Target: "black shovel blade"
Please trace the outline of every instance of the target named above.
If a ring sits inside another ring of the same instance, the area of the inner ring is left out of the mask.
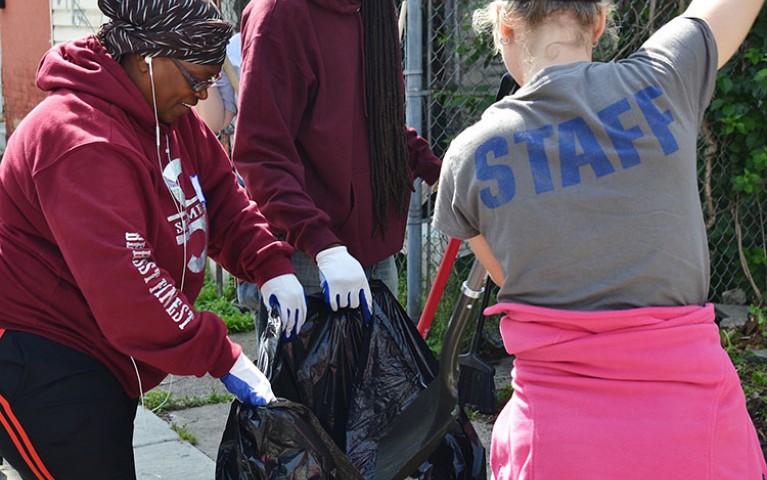
[[[448,430],[460,413],[457,388],[457,360],[460,341],[467,326],[474,313],[474,308],[483,291],[482,287],[487,273],[478,260],[475,260],[467,280],[463,283],[460,296],[456,304],[444,338],[439,365],[439,373],[431,382],[405,410],[396,417],[379,441],[374,480],[402,480],[414,472],[437,448]]]
[[[400,480],[408,477],[437,449],[451,425],[456,419],[460,412],[458,403],[457,392],[446,385],[442,377],[437,376],[419,395],[392,423],[379,444],[374,480]]]
[[[440,443],[460,412],[456,391],[451,392],[444,375],[437,375],[412,403],[405,408],[392,422],[379,440],[374,480],[399,480],[410,475],[439,447]],[[436,280],[429,295],[418,329],[424,337],[429,327],[454,261],[461,243],[459,239],[453,238],[449,241],[445,256],[440,263],[438,275],[443,281]],[[440,371],[444,373],[444,358],[440,358]]]

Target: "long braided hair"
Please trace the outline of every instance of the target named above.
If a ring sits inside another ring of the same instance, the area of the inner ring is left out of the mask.
[[[370,143],[371,177],[375,226],[373,236],[379,233],[385,236],[387,226],[386,222],[390,208],[396,208],[397,213],[404,214],[408,208],[408,201],[412,186],[408,164],[408,154],[405,130],[405,100],[400,47],[396,17],[396,8],[392,0],[362,0],[361,11],[363,21],[366,86],[368,111],[368,128]]]

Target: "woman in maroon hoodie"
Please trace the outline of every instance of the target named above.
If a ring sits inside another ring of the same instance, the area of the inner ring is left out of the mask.
[[[305,297],[290,262],[292,247],[273,238],[261,213],[238,186],[226,154],[213,134],[191,110],[219,74],[232,28],[206,0],[99,0],[100,10],[111,19],[97,34],[55,47],[42,58],[36,84],[50,95],[21,122],[9,142],[0,170],[0,453],[25,478],[136,478],[132,447],[133,422],[140,395],[159,384],[167,374],[220,377],[228,389],[248,405],[263,405],[275,398],[267,380],[228,337],[225,323],[213,313],[196,311],[192,306],[202,286],[208,257],[213,258],[233,274],[259,285],[269,306],[277,306],[288,329],[300,328],[305,316]]]

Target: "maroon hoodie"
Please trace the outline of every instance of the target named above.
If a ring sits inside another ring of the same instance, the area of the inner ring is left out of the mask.
[[[407,217],[390,210],[385,239],[374,235],[374,223],[365,88],[362,20],[359,0],[252,0],[243,12],[242,33],[242,69],[239,113],[235,131],[234,162],[247,187],[274,229],[298,249],[312,256],[335,243],[342,243],[363,266],[370,266],[402,249]],[[438,179],[441,162],[430,150],[426,141],[408,128],[408,144],[411,175],[433,183]]]
[[[259,284],[277,275],[293,272],[289,259],[293,250],[285,243],[275,241],[261,215],[238,186],[223,147],[193,112],[168,125],[160,124],[161,147],[156,146],[154,111],[120,66],[92,36],[51,49],[42,60],[37,77],[38,87],[51,93],[21,123],[10,138],[0,171],[0,328],[32,332],[81,351],[105,363],[132,397],[157,385],[167,374],[223,377],[229,370],[242,349],[229,340],[224,322],[211,312],[196,312],[192,306],[201,288],[208,255],[234,275]],[[131,356],[141,377],[139,383]]]

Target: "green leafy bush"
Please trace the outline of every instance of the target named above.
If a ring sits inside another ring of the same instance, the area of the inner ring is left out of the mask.
[[[709,233],[712,245],[724,245],[729,237],[729,246],[712,252],[718,261],[712,265],[740,265],[741,269],[730,269],[724,272],[713,271],[713,275],[731,275],[733,284],[748,292],[755,292],[756,302],[763,302],[762,294],[767,288],[767,237],[765,233],[767,194],[767,10],[763,10],[740,51],[718,74],[715,95],[706,117],[710,131],[716,138],[716,148],[723,159],[710,175],[711,189],[719,192],[720,200],[710,206],[707,214],[712,220]]]
[[[202,289],[195,303],[195,308],[199,311],[210,311],[222,318],[227,326],[229,333],[237,333],[251,331],[255,329],[252,313],[240,310],[234,303],[236,297],[236,293],[234,279],[230,278],[224,285],[222,295],[218,295],[216,282],[208,272]]]

